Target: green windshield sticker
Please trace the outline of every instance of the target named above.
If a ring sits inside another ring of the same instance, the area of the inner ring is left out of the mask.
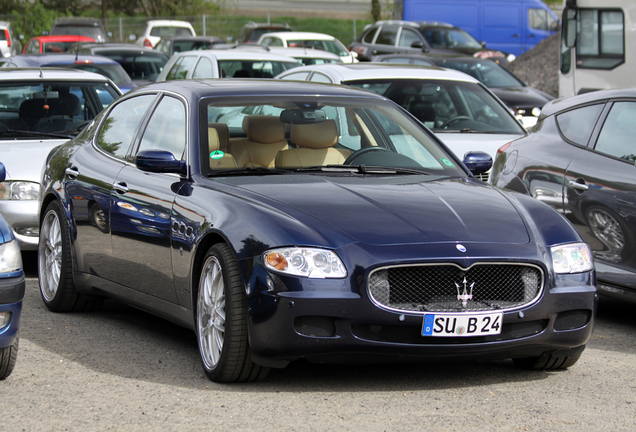
[[[444,164],[450,167],[453,167],[454,165],[452,161],[446,158],[442,158],[441,161]]]
[[[218,150],[210,153],[210,158],[213,159],[220,159],[224,157],[224,152],[219,150]]]

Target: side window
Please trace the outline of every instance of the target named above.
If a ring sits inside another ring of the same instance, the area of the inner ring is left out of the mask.
[[[183,56],[173,67],[170,71],[167,77],[168,80],[186,79],[188,73],[192,68],[197,58],[196,56]]]
[[[271,46],[273,39],[270,37],[265,37],[262,42],[261,45],[266,46]]]
[[[169,151],[179,160],[184,159],[186,142],[186,131],[185,108],[182,102],[175,98],[166,96],[161,101],[153,113],[144,133],[139,147],[139,151],[146,150],[164,150]]]
[[[193,73],[192,78],[214,78],[213,66],[212,62],[206,57],[201,57],[195,68]]]
[[[605,121],[596,144],[595,150],[602,153],[627,160],[633,163],[636,162],[636,142],[633,137],[636,137],[636,103],[632,102],[617,102],[612,107]]]
[[[394,46],[396,42],[398,27],[396,26],[383,26],[380,31],[375,43],[378,44]]]
[[[35,54],[39,53],[39,41],[35,40],[32,40],[28,45],[26,52],[28,54]]]
[[[530,28],[536,30],[551,31],[556,30],[556,22],[553,17],[549,14],[547,10],[534,8],[528,8],[528,21]]]
[[[611,69],[625,62],[624,31],[624,19],[622,10],[609,10],[581,9],[578,16],[576,55],[577,59],[577,67],[581,68],[604,69]]]
[[[126,100],[116,105],[105,120],[97,140],[97,145],[107,152],[113,155],[123,159],[126,155],[136,131],[145,113],[155,97],[154,95],[145,95]]]
[[[422,38],[421,38],[417,32],[409,28],[403,27],[400,36],[398,45],[401,47],[411,47],[412,44],[416,42],[423,42]]]
[[[288,80],[305,81],[310,73],[311,72],[307,71],[305,72],[293,73],[281,78],[281,79]]]
[[[333,81],[327,76],[323,74],[319,73],[314,73],[311,78],[310,81],[314,82],[327,83],[333,83]]]
[[[563,136],[568,140],[572,142],[583,146],[587,145],[591,134],[597,121],[599,115],[603,107],[603,104],[588,106],[566,112],[556,116],[556,120],[559,128]]]
[[[373,28],[375,29],[371,29],[363,36],[362,41],[366,43],[372,43],[375,36],[378,30],[378,28]]]

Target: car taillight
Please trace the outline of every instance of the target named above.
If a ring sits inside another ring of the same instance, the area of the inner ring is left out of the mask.
[[[511,142],[510,142],[508,143],[507,143],[502,146],[497,150],[497,154],[500,154],[504,152],[511,144]]]
[[[94,62],[91,60],[78,60],[73,62],[75,63],[73,64],[91,64]]]
[[[11,47],[11,39],[9,31],[6,29],[4,30],[5,34],[5,38],[7,42],[7,46],[10,47]]]
[[[152,48],[153,46],[150,40],[146,39],[144,41],[144,45],[145,47],[149,47]]]

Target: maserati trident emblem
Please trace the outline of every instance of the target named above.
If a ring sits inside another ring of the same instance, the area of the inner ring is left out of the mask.
[[[463,292],[462,290],[462,285],[455,283],[457,290],[457,299],[462,302],[463,307],[466,307],[468,300],[472,300],[472,293],[475,282],[474,282],[468,286],[468,283],[465,276],[462,283],[463,287]],[[470,293],[468,293],[468,289],[470,289]]]
[[[466,252],[466,247],[460,244],[457,244],[456,247],[460,252]]]

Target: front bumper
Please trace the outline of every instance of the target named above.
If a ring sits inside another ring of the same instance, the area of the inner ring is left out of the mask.
[[[498,359],[532,357],[548,352],[567,352],[584,346],[592,334],[597,298],[593,272],[578,275],[559,287],[545,290],[539,300],[529,305],[504,312],[501,335],[469,337],[440,337],[422,336],[424,312],[387,310],[375,304],[364,289],[346,289],[351,280],[317,280],[282,277],[256,267],[248,290],[255,289],[254,295],[248,297],[249,336],[255,362],[268,366],[283,366],[286,362],[304,358],[310,361],[329,363],[440,360],[449,358],[460,359]]]
[[[0,212],[10,226],[14,236],[20,245],[21,250],[26,251],[37,250],[39,239],[38,200],[27,200],[23,201],[15,200],[0,200]]]
[[[7,324],[0,328],[0,348],[4,348],[12,345],[18,336],[19,325],[20,321],[22,305],[22,300],[24,296],[25,288],[25,278],[22,272],[17,272],[17,276],[6,278],[0,278],[0,314],[10,314],[10,318]]]

